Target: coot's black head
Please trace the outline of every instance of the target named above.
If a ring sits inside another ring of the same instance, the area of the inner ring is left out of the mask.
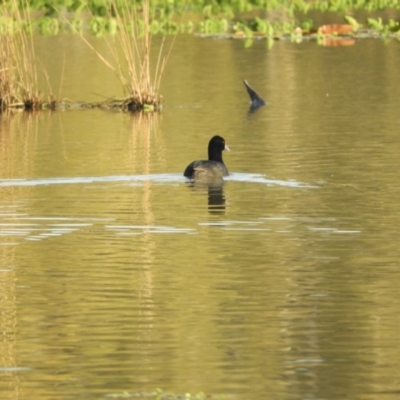
[[[225,150],[229,151],[229,149],[225,142],[225,141],[221,136],[215,135],[217,136],[212,137],[209,143],[208,148],[208,152],[209,160],[217,161],[222,162],[222,151]]]
[[[184,172],[185,177],[199,181],[206,182],[222,182],[224,176],[228,176],[229,174],[228,170],[224,164],[222,158],[222,150],[229,150],[228,146],[225,144],[225,140],[219,136],[215,136],[209,141],[208,150],[208,160],[197,160],[188,165]]]

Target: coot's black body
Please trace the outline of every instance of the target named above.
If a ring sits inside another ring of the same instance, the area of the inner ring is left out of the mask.
[[[200,160],[194,161],[189,165],[187,167],[184,172],[184,176],[190,179],[193,179],[197,181],[208,182],[214,182],[220,180],[225,176],[229,175],[228,169],[226,167],[223,162],[222,155],[222,151],[225,150],[229,151],[229,149],[222,137],[218,136],[214,136],[210,141],[208,147],[208,160]]]

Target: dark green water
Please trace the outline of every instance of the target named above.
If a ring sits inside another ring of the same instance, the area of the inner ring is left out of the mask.
[[[314,43],[294,44],[278,42],[270,52],[262,40],[246,50],[241,41],[206,40],[193,37],[177,37],[162,87],[166,107],[160,114],[139,116],[95,110],[1,116],[0,135],[0,391],[2,399],[68,399],[135,398],[160,388],[172,396],[204,393],[210,398],[255,399],[397,399],[400,391],[399,255],[400,213],[399,151],[399,44],[367,40],[345,47],[319,47]],[[38,56],[48,68],[54,87],[60,82],[64,56],[54,57],[55,52],[66,53],[62,95],[75,100],[96,100],[122,94],[117,80],[87,49],[79,37],[37,38]],[[205,157],[207,142],[215,133],[224,137],[232,152],[223,155],[232,176],[218,193],[188,185],[181,175],[188,162]],[[249,100],[241,80],[247,78],[269,104],[255,113],[248,114]]]

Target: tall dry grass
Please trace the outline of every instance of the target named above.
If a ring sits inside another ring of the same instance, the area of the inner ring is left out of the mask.
[[[31,110],[40,108],[43,102],[43,95],[37,90],[37,71],[33,41],[32,36],[29,31],[31,27],[31,21],[28,3],[19,3],[18,0],[12,0],[0,4],[0,17],[2,22],[0,36],[0,107],[3,111],[10,108],[21,108]]]
[[[111,0],[108,17],[115,19],[118,28],[116,34],[111,37],[105,37],[110,56],[105,56],[95,49],[81,33],[82,38],[90,48],[94,51],[104,64],[114,72],[122,84],[125,98],[121,100],[121,106],[129,111],[146,110],[158,110],[161,104],[160,85],[172,47],[174,39],[168,49],[165,48],[165,36],[162,40],[156,54],[157,61],[154,67],[150,64],[153,52],[152,45],[151,20],[153,11],[150,5],[150,0],[143,0],[140,7],[128,0]]]

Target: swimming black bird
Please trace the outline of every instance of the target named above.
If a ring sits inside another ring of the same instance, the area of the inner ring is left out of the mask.
[[[201,160],[195,161],[188,165],[184,172],[184,176],[190,179],[207,183],[222,183],[223,176],[228,176],[229,172],[223,162],[222,155],[222,151],[225,150],[229,151],[229,149],[222,137],[218,136],[213,136],[209,142],[208,147],[208,160]]]
[[[258,94],[248,83],[245,79],[243,82],[250,97],[251,103],[250,108],[251,110],[255,110],[265,105],[266,103]]]

